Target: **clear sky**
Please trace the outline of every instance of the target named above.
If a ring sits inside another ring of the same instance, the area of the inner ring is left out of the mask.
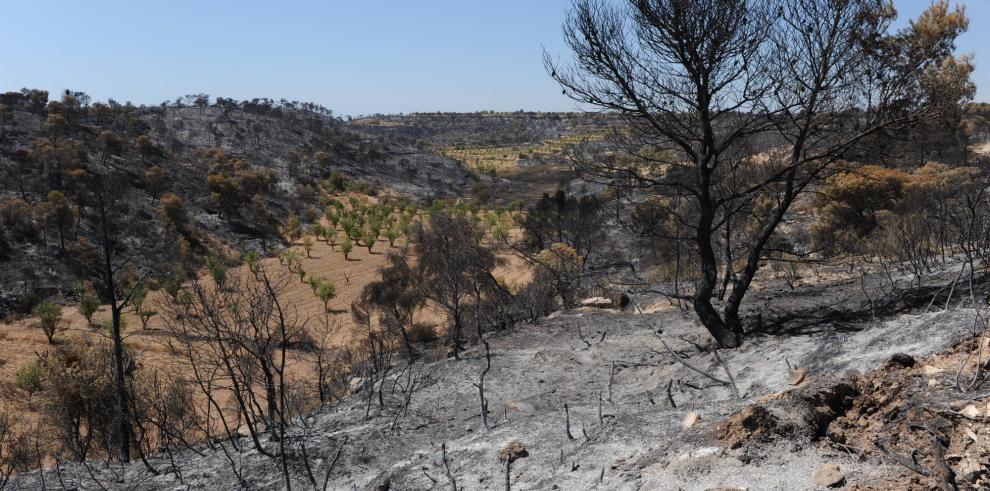
[[[113,99],[151,105],[193,92],[242,99],[257,97],[318,102],[343,115],[421,111],[530,110],[576,110],[542,68],[542,49],[566,58],[560,30],[568,0],[286,0],[265,2],[254,0],[0,0],[0,91],[29,87],[58,92],[66,88],[85,91],[98,100]],[[972,26],[959,42],[960,51],[976,55],[979,100],[990,100],[990,49],[979,51],[990,39],[990,0],[965,0]],[[930,0],[894,0],[903,17],[921,12]]]

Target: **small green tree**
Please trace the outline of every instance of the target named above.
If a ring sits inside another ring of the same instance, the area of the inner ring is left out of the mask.
[[[24,391],[30,396],[42,389],[41,371],[39,365],[38,360],[34,360],[20,367],[15,373],[15,386],[19,389]]]
[[[340,215],[339,215],[336,207],[332,206],[328,206],[325,210],[324,215],[328,222],[334,227],[336,227],[340,221]]]
[[[389,242],[389,247],[394,247],[395,240],[399,237],[399,231],[394,228],[387,228],[383,233],[383,234]]]
[[[320,285],[324,280],[321,276],[309,276],[308,282],[315,295]]]
[[[92,328],[92,318],[94,314],[98,309],[100,305],[100,301],[98,297],[92,293],[89,289],[84,289],[81,294],[78,310],[81,315],[86,319],[88,327]]]
[[[48,344],[53,344],[56,330],[62,318],[61,307],[53,302],[47,300],[40,303],[35,307],[33,312],[39,319],[39,323],[47,338]]]
[[[305,236],[303,239],[303,247],[305,251],[307,258],[311,258],[311,251],[314,244],[312,238],[309,236]]]
[[[210,255],[205,259],[206,266],[212,279],[213,279],[217,286],[222,287],[226,280],[227,268],[222,259],[214,255]]]
[[[147,329],[147,326],[151,318],[158,314],[146,301],[147,299],[147,289],[140,285],[133,294],[132,303],[135,313],[139,318],[142,325],[142,329]]]
[[[364,229],[363,240],[364,238],[364,246],[368,248],[368,254],[371,254],[371,249],[375,247],[375,241],[378,240],[378,231],[374,230],[369,227],[369,228]]]
[[[341,249],[343,253],[346,261],[349,255],[353,248],[353,244],[348,236],[341,244]]]
[[[289,216],[287,221],[283,228],[283,234],[291,243],[300,238],[301,234],[301,223],[299,217],[294,214]]]
[[[318,241],[325,236],[326,228],[322,224],[318,223],[314,223],[310,228],[311,231]]]
[[[329,303],[336,295],[336,291],[335,284],[329,281],[321,281],[315,291],[316,294],[324,304],[325,313],[329,311]]]
[[[332,250],[334,250],[337,243],[338,237],[337,229],[334,227],[330,228],[327,228],[325,232],[326,241],[330,245]]]
[[[244,257],[244,262],[249,268],[252,273],[256,275],[260,272],[261,261],[261,257],[259,253],[255,251],[249,251]]]

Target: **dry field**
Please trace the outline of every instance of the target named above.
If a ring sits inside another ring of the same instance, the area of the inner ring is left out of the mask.
[[[567,147],[580,144],[587,141],[593,141],[602,139],[604,135],[595,133],[564,136],[533,144],[506,146],[466,146],[462,145],[437,148],[438,153],[458,161],[467,168],[482,173],[488,173],[494,171],[499,175],[511,175],[520,171],[526,162],[539,163],[556,156],[560,157]]]
[[[319,276],[336,284],[336,296],[330,303],[332,332],[329,344],[335,346],[350,346],[358,340],[350,310],[351,303],[357,299],[365,285],[378,280],[389,250],[398,249],[405,243],[405,238],[398,239],[392,249],[386,239],[379,240],[371,253],[364,247],[355,246],[346,260],[340,250],[310,236],[314,243],[308,258],[299,242],[291,248],[301,253],[306,278]],[[16,321],[0,324],[0,405],[23,411],[30,410],[21,393],[12,387],[16,371],[51,348],[34,317],[27,317]],[[173,338],[172,330],[161,316],[152,317],[144,330],[138,316],[129,308],[124,315],[125,344],[136,354],[141,366],[148,369],[166,368],[182,372],[187,363],[181,353],[175,353],[169,348],[168,341]],[[108,333],[95,325],[110,318],[109,306],[102,306],[93,317],[94,327],[90,328],[76,306],[65,306],[62,310],[63,316],[62,325],[55,337],[56,344],[75,343],[84,340],[108,339]],[[282,296],[298,312],[300,321],[306,321],[312,334],[325,323],[324,306],[308,283],[293,276]],[[512,287],[523,287],[531,278],[529,266],[518,257],[505,255],[506,262],[495,271],[496,276]],[[433,325],[439,332],[443,319],[439,313],[426,307],[417,315],[416,322]],[[289,370],[299,378],[312,377],[313,367],[298,361]],[[164,292],[156,291],[148,294],[147,305],[155,306],[163,300]],[[268,258],[262,261],[269,270],[284,268],[276,258]],[[238,266],[229,275],[246,274],[246,266]]]
[[[331,321],[335,327],[330,343],[341,346],[351,342],[353,322],[349,310],[350,303],[356,299],[365,285],[378,279],[389,247],[387,241],[380,241],[370,254],[366,248],[355,247],[346,261],[338,248],[334,250],[324,242],[316,240],[308,259],[300,246],[295,246],[303,255],[303,267],[307,274],[321,276],[335,283],[337,296],[329,304],[334,313]],[[10,323],[0,323],[0,382],[4,385],[13,381],[17,370],[50,348],[35,318],[29,317]],[[141,329],[141,322],[132,310],[125,311],[125,344],[136,353],[141,365],[147,368],[184,367],[184,360],[180,354],[172,353],[166,344],[172,332],[160,316],[151,317],[147,329]],[[283,295],[292,307],[298,310],[301,320],[309,319],[308,325],[315,327],[324,324],[323,305],[307,284],[293,279]],[[78,342],[83,339],[98,339],[108,335],[96,327],[90,329],[76,306],[65,306],[63,310],[62,326],[54,339],[57,344]],[[2,390],[0,394],[0,404],[22,408],[24,404],[19,393],[11,390]],[[94,324],[110,319],[109,307],[104,306],[93,316]],[[162,292],[151,292],[146,303],[154,305],[161,301]],[[281,268],[278,259],[271,258],[263,260],[267,268]],[[241,266],[230,274],[237,274],[247,266]]]

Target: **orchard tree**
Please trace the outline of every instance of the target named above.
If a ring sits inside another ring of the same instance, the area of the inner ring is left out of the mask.
[[[954,57],[955,39],[969,24],[961,8],[952,11],[945,0],[936,2],[915,21],[897,31],[892,26],[897,13],[889,0],[625,0],[618,2],[576,0],[564,25],[564,37],[574,56],[573,63],[560,64],[545,54],[547,71],[576,102],[619,114],[630,130],[613,138],[632,158],[577,158],[575,165],[585,179],[659,198],[673,219],[684,225],[683,232],[663,238],[689,244],[696,258],[698,283],[690,299],[701,322],[722,346],[738,347],[746,333],[738,312],[776,232],[797,199],[846,160],[867,158],[874,147],[870,139],[953,114],[974,95],[969,59]],[[727,280],[728,296],[720,310],[712,304],[721,276]]]
[[[56,331],[62,319],[61,307],[53,302],[47,300],[40,303],[34,308],[33,313],[38,317],[40,326],[46,336],[48,344],[53,344]]]
[[[345,260],[347,260],[350,253],[353,249],[353,244],[350,238],[348,236],[341,244],[341,250],[344,256]]]

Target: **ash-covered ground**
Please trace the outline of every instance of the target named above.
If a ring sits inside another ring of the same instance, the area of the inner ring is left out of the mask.
[[[973,334],[975,310],[965,305],[925,312],[927,302],[883,309],[864,298],[869,284],[856,279],[805,285],[792,289],[770,283],[752,301],[762,319],[763,333],[754,333],[740,349],[714,351],[707,335],[691,313],[681,311],[656,298],[638,297],[624,312],[586,309],[557,313],[537,325],[523,325],[489,336],[493,363],[484,383],[490,429],[482,427],[477,380],[485,364],[484,348],[476,344],[458,360],[420,361],[410,366],[398,359],[383,384],[354,384],[359,390],[333,407],[311,415],[296,438],[305,438],[314,477],[321,485],[332,462],[327,489],[452,489],[451,477],[459,489],[506,489],[506,466],[498,455],[513,441],[526,449],[509,467],[511,489],[816,489],[813,473],[827,463],[839,466],[844,487],[881,488],[912,473],[880,451],[857,453],[836,445],[826,434],[828,425],[840,417],[860,393],[842,393],[845,382],[878,369],[899,352],[918,359],[954,346]],[[35,489],[41,486],[87,489],[274,489],[284,487],[279,463],[252,450],[233,452],[204,446],[173,456],[181,472],[152,473],[139,461],[123,468],[67,464],[15,479],[12,489]],[[761,407],[757,423],[730,416],[754,405]],[[295,489],[311,488],[305,468],[293,469]],[[727,366],[739,391],[690,369],[687,364],[725,382]],[[156,469],[169,469],[167,456],[157,456],[148,460]],[[790,368],[806,370],[805,379],[795,386]],[[676,361],[664,342],[685,362]]]

